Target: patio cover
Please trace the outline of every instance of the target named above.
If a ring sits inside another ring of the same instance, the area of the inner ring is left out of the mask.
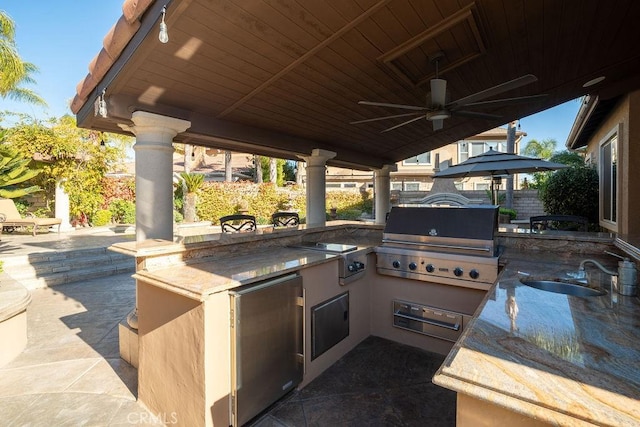
[[[191,127],[174,138],[177,142],[292,159],[318,148],[338,153],[328,164],[365,170],[391,164],[540,111],[589,93],[604,100],[640,87],[640,50],[633,47],[640,15],[640,2],[633,0],[606,2],[595,0],[531,1],[497,0],[285,0],[279,1],[125,0],[122,17],[105,38],[103,46],[89,66],[89,74],[79,83],[72,107],[81,127],[123,134],[120,124],[130,124],[133,111],[144,111],[190,121]],[[538,80],[501,94],[497,98],[547,94],[535,101],[513,105],[478,106],[466,109],[500,116],[492,119],[456,116],[445,119],[443,129],[434,132],[430,122],[423,119],[386,133],[380,131],[404,121],[404,117],[354,125],[348,123],[375,117],[398,114],[398,110],[357,104],[362,100],[420,106],[426,105],[430,79],[437,73],[430,58],[439,51],[445,55],[439,63],[439,77],[446,80],[449,100],[456,100],[530,73]],[[170,41],[163,45],[157,38],[164,5]],[[107,108],[106,118],[96,108],[103,93]],[[605,80],[589,85],[593,79],[603,76]]]

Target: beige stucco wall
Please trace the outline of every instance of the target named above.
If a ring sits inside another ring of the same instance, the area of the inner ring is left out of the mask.
[[[447,355],[454,343],[394,327],[393,318],[392,301],[396,299],[449,310],[465,314],[472,315],[485,295],[486,291],[437,284],[389,276],[376,275],[370,284],[372,290],[370,310],[371,326],[371,334],[428,351]]]
[[[202,426],[205,415],[205,365],[204,306],[198,302],[143,282],[138,280],[139,346],[138,397],[150,410],[163,419],[177,420],[177,425],[186,426]]]
[[[637,214],[640,210],[640,168],[636,165],[640,155],[640,123],[636,120],[630,120],[635,117],[640,117],[640,91],[636,91],[624,97],[612,111],[589,141],[587,151],[591,156],[592,162],[599,165],[599,146],[609,138],[614,131],[618,131],[618,185],[617,210],[618,216],[616,225],[602,220],[602,212],[600,212],[600,225],[609,230],[624,235],[637,234],[640,230],[640,223],[637,219]]]
[[[27,311],[24,310],[9,318],[0,320],[0,343],[0,367],[6,365],[21,353],[25,348],[27,344]]]
[[[370,335],[369,322],[369,309],[371,278],[375,274],[375,255],[369,254],[366,263],[367,269],[364,277],[344,286],[340,286],[337,281],[338,273],[338,260],[302,270],[303,282],[305,297],[305,344],[305,375],[300,387],[304,387],[364,339]],[[316,305],[340,294],[349,291],[349,336],[312,361],[311,356],[311,308]]]

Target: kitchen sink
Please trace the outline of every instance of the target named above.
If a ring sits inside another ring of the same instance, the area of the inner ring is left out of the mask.
[[[551,292],[574,296],[588,297],[593,296],[600,296],[607,295],[605,291],[599,289],[595,289],[575,284],[549,280],[519,280],[525,285],[538,289]]]

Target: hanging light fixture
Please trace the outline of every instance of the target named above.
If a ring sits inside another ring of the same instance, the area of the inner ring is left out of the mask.
[[[98,104],[98,115],[103,118],[107,118],[108,117],[107,104],[105,98],[106,89],[107,88],[103,89],[99,97]]]
[[[164,44],[168,43],[169,39],[167,26],[165,22],[166,8],[166,4],[162,9],[162,16],[160,26],[159,37],[159,41]]]

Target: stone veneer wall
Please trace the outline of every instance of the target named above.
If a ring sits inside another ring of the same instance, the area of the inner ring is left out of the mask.
[[[527,219],[532,216],[542,215],[546,215],[542,203],[539,199],[537,190],[530,189],[528,190],[518,190],[514,191],[514,208],[517,213],[517,219]],[[430,194],[429,192],[409,191],[397,192],[398,198],[398,203],[410,203],[413,201],[422,199]],[[482,190],[464,190],[457,193],[471,200],[477,200],[484,204],[489,204],[491,202],[486,191]],[[501,191],[501,194],[505,193]]]

